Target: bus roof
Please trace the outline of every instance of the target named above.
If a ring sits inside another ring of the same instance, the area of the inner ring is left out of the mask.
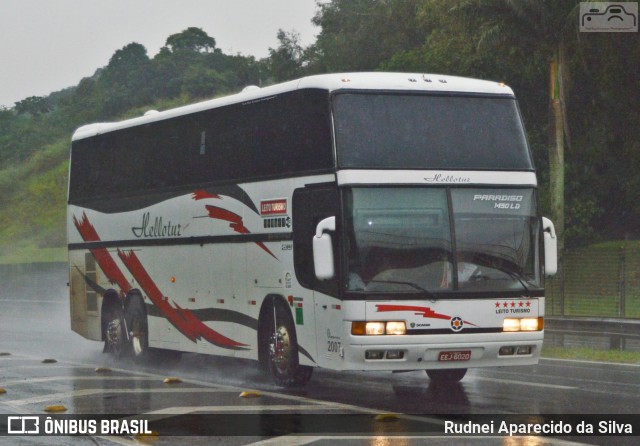
[[[403,73],[387,73],[374,72],[370,73],[344,73],[315,75],[262,88],[256,87],[247,87],[242,92],[181,107],[160,112],[150,111],[139,117],[113,123],[97,123],[82,126],[75,131],[72,140],[78,140],[117,130],[138,126],[228,105],[253,101],[279,94],[300,89],[323,89],[330,92],[341,90],[418,91],[426,92],[492,94],[513,96],[513,91],[503,83],[459,77],[433,74]]]

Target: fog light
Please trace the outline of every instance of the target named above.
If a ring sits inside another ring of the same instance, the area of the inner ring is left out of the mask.
[[[391,351],[387,351],[386,358],[389,359],[402,359],[404,356],[404,351],[396,350],[389,350]]]
[[[365,359],[370,360],[378,360],[383,359],[384,355],[384,351],[373,351],[369,350],[365,352]]]
[[[519,355],[528,355],[532,354],[532,350],[533,350],[532,346],[518,346],[516,354]]]
[[[513,346],[504,346],[499,349],[499,355],[502,356],[507,356],[514,355],[515,353],[515,347]]]
[[[386,334],[389,335],[402,335],[406,334],[406,326],[404,321],[391,321],[386,323]]]

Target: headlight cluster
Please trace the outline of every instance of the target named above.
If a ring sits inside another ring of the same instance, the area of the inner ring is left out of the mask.
[[[376,321],[372,322],[360,321],[352,322],[351,335],[402,335],[406,334],[406,325],[404,321]]]
[[[543,330],[544,326],[544,320],[541,316],[540,318],[505,318],[503,322],[503,332],[509,332],[532,331],[539,331]]]

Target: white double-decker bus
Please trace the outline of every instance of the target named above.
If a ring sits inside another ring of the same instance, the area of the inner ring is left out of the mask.
[[[385,73],[355,73],[313,76],[265,88],[249,87],[243,93],[116,123],[86,125],[73,135],[68,202],[68,237],[72,329],[86,338],[104,342],[105,351],[142,358],[152,348],[254,359],[265,365],[279,386],[306,384],[315,366],[338,370],[387,371],[426,370],[432,380],[460,380],[468,368],[536,364],[543,342],[544,276],[556,272],[554,225],[540,215],[536,175],[513,90],[500,83],[436,75]]]

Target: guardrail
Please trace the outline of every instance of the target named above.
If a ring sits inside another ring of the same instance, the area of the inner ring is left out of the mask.
[[[588,347],[604,349],[640,351],[640,319],[625,319],[582,317],[545,317],[545,342],[554,345],[564,347]]]

